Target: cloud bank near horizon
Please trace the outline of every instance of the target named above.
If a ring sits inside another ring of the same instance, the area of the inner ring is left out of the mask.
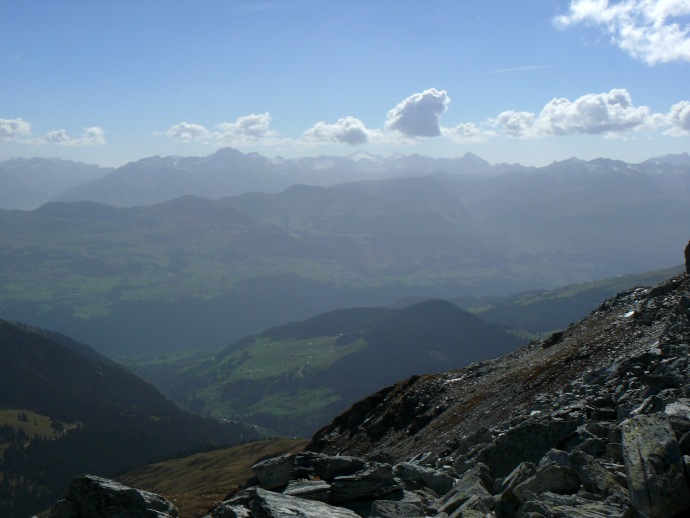
[[[52,130],[41,136],[33,136],[31,124],[20,118],[13,119],[0,119],[0,142],[8,142],[12,141],[37,146],[51,144],[76,147],[85,146],[103,145],[106,143],[104,129],[95,126],[84,129],[80,137],[70,137],[65,129]]]
[[[210,128],[194,122],[180,122],[155,135],[168,137],[180,143],[194,142],[216,147],[276,146],[283,145],[307,148],[330,144],[357,146],[368,144],[406,145],[428,139],[441,138],[457,143],[481,143],[496,138],[519,139],[536,139],[553,136],[586,135],[600,135],[605,138],[618,138],[658,131],[669,137],[690,136],[690,101],[682,100],[672,105],[667,113],[654,113],[648,106],[637,106],[626,88],[615,88],[607,92],[586,94],[576,99],[554,98],[546,103],[539,112],[508,110],[479,123],[464,122],[452,127],[443,126],[440,119],[449,110],[451,99],[447,91],[432,88],[412,94],[388,110],[381,129],[368,127],[361,119],[346,115],[333,123],[321,121],[314,124],[296,138],[282,137],[270,127],[272,117],[269,112],[239,116],[235,121],[219,122]],[[97,126],[85,128],[81,136],[72,138],[64,129],[52,130],[41,136],[34,136],[29,122],[21,118],[0,119],[0,142],[16,142],[30,145],[93,146],[106,144],[104,129]]]
[[[351,146],[366,144],[403,144],[431,138],[446,138],[456,143],[483,142],[495,138],[537,139],[550,136],[587,135],[601,135],[607,139],[663,129],[666,136],[690,136],[690,101],[681,101],[673,105],[667,113],[655,113],[648,107],[635,105],[629,92],[622,88],[612,89],[608,92],[586,94],[576,99],[555,98],[547,102],[539,112],[508,110],[479,123],[464,122],[453,127],[446,127],[441,124],[441,116],[448,111],[452,99],[446,91],[433,88],[411,95],[389,110],[382,129],[370,128],[361,120],[351,116],[344,117],[333,123],[319,122],[305,130],[298,139],[279,138],[276,132],[268,128],[271,118],[269,113],[239,117],[235,122],[220,122],[213,131],[199,124],[183,122],[170,127],[164,134],[181,142],[199,142],[218,145],[242,146],[249,143],[270,146],[280,143],[306,147],[312,147],[324,144],[343,144]]]

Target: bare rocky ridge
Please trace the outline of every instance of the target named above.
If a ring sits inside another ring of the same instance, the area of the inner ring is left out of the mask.
[[[418,453],[421,445],[440,454],[450,453],[463,438],[484,429],[514,428],[517,422],[540,424],[577,407],[581,413],[591,413],[590,408],[610,409],[611,417],[621,421],[647,397],[670,390],[678,397],[687,397],[680,379],[667,379],[646,375],[652,361],[655,367],[667,357],[686,358],[689,328],[677,335],[670,321],[688,319],[683,312],[690,299],[690,283],[687,276],[678,276],[653,288],[639,288],[620,294],[604,303],[587,318],[542,342],[532,343],[502,357],[443,374],[411,378],[359,402],[315,435],[308,449],[333,454],[371,455],[382,454],[399,460]],[[667,387],[662,383],[674,381],[679,386]]]
[[[545,341],[533,343],[500,358],[439,375],[414,377],[362,400],[315,435],[305,452],[267,460],[253,467],[256,475],[243,492],[233,495],[207,515],[214,518],[299,516],[306,517],[397,516],[494,517],[680,517],[690,515],[690,371],[690,276],[681,275],[652,288],[635,288],[608,300],[587,318]]]

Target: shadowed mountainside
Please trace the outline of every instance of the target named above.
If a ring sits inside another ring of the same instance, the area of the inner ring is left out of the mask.
[[[86,472],[110,476],[125,469],[201,447],[236,443],[257,438],[255,429],[237,423],[224,423],[199,417],[182,410],[167,399],[150,385],[113,362],[100,360],[93,350],[88,357],[74,351],[87,346],[66,348],[41,331],[0,321],[0,407],[3,420],[0,511],[1,516],[24,516],[39,511],[65,490],[72,476]],[[48,432],[39,428],[39,421],[50,420],[52,429]]]
[[[217,417],[237,417],[266,427],[281,435],[309,436],[320,426],[358,399],[388,384],[416,373],[433,373],[506,353],[524,342],[499,325],[488,324],[448,302],[427,301],[405,308],[398,309],[374,308],[357,308],[333,311],[302,321],[279,326],[235,342],[212,357],[182,358],[176,364],[174,358],[169,363],[143,360],[129,364],[174,400],[200,413],[209,413]]]

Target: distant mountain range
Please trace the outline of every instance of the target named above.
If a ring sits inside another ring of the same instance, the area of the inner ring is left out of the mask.
[[[0,475],[0,516],[28,516],[42,510],[65,490],[72,477],[87,472],[111,476],[123,470],[192,450],[214,445],[231,444],[258,438],[255,428],[232,422],[225,423],[200,417],[181,410],[150,385],[113,362],[102,357],[88,347],[58,334],[0,321]]]
[[[33,211],[0,211],[0,316],[64,332],[109,354],[145,354],[195,348],[219,348],[237,339],[286,322],[345,307],[390,305],[400,298],[456,298],[466,296],[501,295],[671,267],[682,262],[682,250],[690,235],[690,168],[683,154],[633,165],[603,159],[586,162],[574,159],[537,169],[508,172],[492,176],[443,173],[347,183],[327,187],[295,185],[277,193],[247,193],[215,200],[189,195],[155,205],[119,208],[90,201],[48,203]],[[224,154],[251,157],[226,150]]]
[[[347,156],[324,156],[289,159],[280,157],[269,158],[256,153],[245,154],[231,148],[224,148],[206,157],[156,156],[129,163],[116,169],[100,167],[56,159],[11,159],[0,162],[0,208],[29,210],[49,201],[93,201],[119,207],[156,204],[189,194],[215,199],[251,192],[276,193],[294,185],[330,186],[347,182],[445,174],[459,176],[479,176],[486,178],[509,173],[548,172],[552,173],[586,169],[593,173],[605,171],[624,171],[644,173],[672,173],[687,172],[690,168],[690,156],[686,153],[654,158],[636,165],[602,158],[588,162],[571,159],[539,168],[503,163],[494,165],[471,153],[455,159],[395,154],[385,158],[360,152]],[[687,192],[689,188],[680,186]]]
[[[12,209],[31,210],[84,183],[97,180],[111,172],[114,168],[102,168],[98,166],[58,159],[30,158],[32,159],[8,159],[0,161],[0,209]]]

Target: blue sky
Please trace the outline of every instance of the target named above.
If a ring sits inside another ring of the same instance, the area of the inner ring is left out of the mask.
[[[207,155],[226,145],[275,157],[366,152],[384,155],[395,153],[456,157],[471,151],[489,161],[539,165],[576,156],[587,160],[601,156],[635,162],[663,154],[690,151],[690,0],[449,0],[247,1],[225,0],[0,0],[0,157],[54,156],[115,167],[151,155]]]

